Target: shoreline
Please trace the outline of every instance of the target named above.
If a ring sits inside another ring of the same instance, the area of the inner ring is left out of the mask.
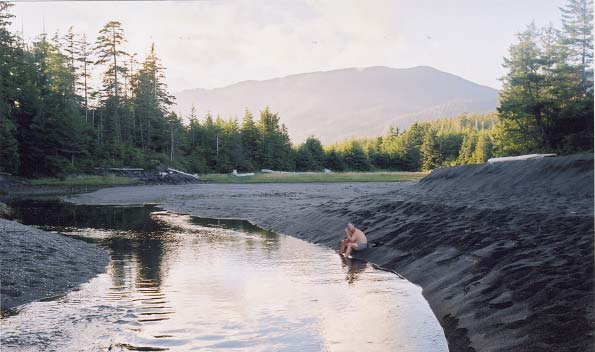
[[[582,155],[489,165],[485,164],[436,170],[418,183],[407,182],[378,184],[295,184],[227,185],[212,184],[109,189],[72,197],[67,200],[81,204],[130,204],[157,203],[166,210],[202,217],[245,219],[263,228],[336,249],[345,223],[352,221],[365,231],[370,241],[382,244],[366,251],[360,258],[398,273],[423,288],[423,294],[444,329],[451,351],[539,351],[550,350],[581,351],[593,347],[593,292],[593,155]]]
[[[9,314],[20,306],[27,303],[61,296],[105,271],[109,261],[109,257],[106,251],[93,244],[45,231],[10,220],[0,219],[0,239],[2,243],[2,269],[0,273],[0,279],[2,283],[0,308],[2,315]]]
[[[371,243],[378,244],[355,257],[398,273],[423,289],[423,294],[444,330],[451,351],[584,351],[594,346],[593,216],[593,154],[580,155],[494,165],[485,164],[436,170],[419,182],[311,184],[208,184],[117,187],[100,189],[94,192],[69,196],[66,200],[77,204],[110,205],[157,204],[165,210],[201,217],[243,219],[265,229],[288,235],[337,250],[345,223],[352,222],[365,231]]]

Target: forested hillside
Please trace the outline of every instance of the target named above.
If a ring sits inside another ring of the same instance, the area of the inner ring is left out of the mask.
[[[200,115],[204,115],[210,111],[227,116],[242,116],[246,108],[256,111],[266,106],[279,113],[289,130],[292,140],[302,142],[310,135],[316,135],[324,144],[337,142],[347,138],[376,136],[386,132],[390,125],[406,129],[415,121],[423,122],[444,117],[454,117],[462,113],[486,113],[496,111],[498,104],[498,90],[480,85],[449,73],[425,66],[406,68],[376,67],[351,68],[299,74],[259,81],[245,81],[224,87],[212,89],[193,89],[175,93],[178,110],[187,113],[194,105]]]
[[[449,165],[484,162],[488,157],[535,152],[569,153],[593,150],[593,27],[592,0],[570,0],[562,10],[562,29],[527,27],[511,47],[504,64],[507,68],[498,113],[483,115],[464,115],[454,118],[414,124],[402,132],[394,127],[381,137],[352,140],[325,146],[314,136],[301,145],[292,145],[288,131],[278,114],[263,106],[257,117],[247,110],[241,121],[213,116],[199,116],[193,111],[187,116],[179,116],[172,111],[173,100],[166,85],[165,68],[160,62],[156,45],[148,42],[149,56],[139,59],[125,51],[125,31],[120,22],[109,21],[95,38],[87,38],[72,28],[64,35],[41,34],[33,43],[27,43],[9,29],[11,21],[10,3],[0,2],[0,171],[30,177],[94,171],[98,167],[134,166],[150,168],[162,163],[195,173],[245,171],[265,168],[283,170],[320,170],[324,167],[334,170],[426,170]],[[90,72],[102,72],[101,86],[91,85]]]

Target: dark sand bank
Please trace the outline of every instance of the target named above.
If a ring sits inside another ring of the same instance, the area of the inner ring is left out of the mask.
[[[593,162],[593,155],[575,156],[460,167],[437,170],[418,183],[348,184],[297,184],[149,186],[105,189],[71,198],[74,202],[92,204],[118,204],[159,203],[168,210],[206,217],[242,218],[266,228],[336,248],[346,221],[352,221],[364,229],[375,246],[362,254],[365,259],[398,272],[423,287],[423,292],[444,329],[451,351],[588,351],[594,347]]]
[[[109,259],[106,252],[94,245],[57,234],[47,232],[9,220],[0,219],[0,278],[1,308],[3,312],[22,304],[59,295],[89,280],[100,272],[104,271]]]

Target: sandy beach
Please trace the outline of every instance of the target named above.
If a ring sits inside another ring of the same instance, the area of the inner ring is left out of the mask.
[[[436,170],[419,183],[325,184],[198,185],[118,188],[106,189],[69,198],[74,202],[85,204],[124,204],[157,203],[167,210],[204,217],[233,218],[246,219],[260,226],[312,242],[336,248],[346,222],[352,221],[366,232],[373,246],[362,255],[363,259],[399,273],[423,288],[423,293],[443,327],[452,351],[584,351],[593,347],[594,312],[593,245],[593,155],[574,156],[494,164],[472,165]]]
[[[350,220],[367,233],[372,247],[360,254],[360,258],[396,272],[423,288],[423,293],[443,328],[451,351],[583,351],[591,349],[594,343],[593,176],[593,155],[574,156],[495,164],[474,165],[435,170],[420,182],[329,184],[205,184],[170,186],[142,186],[109,188],[70,197],[66,200],[81,204],[130,204],[155,203],[170,211],[202,217],[246,219],[262,227],[336,249],[345,225]],[[2,220],[3,251],[2,306],[10,307],[71,289],[101,271],[107,260],[99,250],[88,244]],[[19,232],[26,231],[35,235],[25,242]],[[76,257],[63,256],[76,251]],[[34,281],[46,277],[40,285]]]
[[[92,244],[57,234],[44,231],[12,221],[0,219],[0,240],[3,246],[0,251],[2,268],[0,272],[1,292],[1,308],[3,312],[22,304],[41,299],[51,299],[68,291],[91,279],[99,273],[104,272],[109,259],[105,251]]]

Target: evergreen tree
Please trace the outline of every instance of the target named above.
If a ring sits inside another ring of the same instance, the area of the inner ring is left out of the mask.
[[[6,2],[0,2],[0,171],[11,173],[16,173],[19,167],[19,160],[15,110],[17,106],[18,89],[14,74],[17,74],[19,64],[15,37],[8,30],[12,16],[8,11],[13,4]]]
[[[182,125],[181,121],[176,113],[170,112],[166,118],[168,122],[169,138],[170,136],[169,143],[169,159],[171,163],[174,163],[175,156],[177,155],[177,150],[180,149],[180,141],[182,133]]]
[[[498,110],[502,121],[498,126],[500,130],[497,135],[498,153],[519,153],[547,151],[567,152],[581,150],[592,150],[593,136],[593,70],[589,67],[593,61],[593,6],[591,0],[569,0],[568,5],[562,9],[563,30],[561,32],[550,26],[539,30],[532,24],[518,36],[519,42],[510,47],[510,57],[505,60],[505,66],[509,71],[503,79],[504,87],[501,93],[501,105]]]
[[[13,174],[17,173],[19,166],[19,162],[18,143],[16,137],[16,129],[14,124],[5,114],[0,114],[0,172],[5,172]]]
[[[376,166],[382,169],[393,169],[400,170],[404,169],[404,165],[403,156],[405,154],[403,148],[402,150],[403,145],[402,140],[406,137],[401,133],[397,134],[389,130],[388,134],[382,138],[382,142],[380,146],[380,157]]]
[[[263,168],[281,170],[288,170],[293,168],[293,161],[291,144],[287,130],[285,126],[279,124],[279,116],[275,113],[271,113],[268,107],[261,111],[259,123],[257,125],[259,132],[260,139],[258,147],[257,163]]]
[[[83,105],[85,113],[85,122],[89,123],[89,100],[90,92],[89,81],[91,77],[91,73],[90,68],[93,63],[91,59],[91,54],[90,43],[88,43],[86,35],[82,34],[80,38],[77,42],[78,46],[76,50],[77,55],[76,59],[81,67],[81,73],[80,78],[82,79],[83,99]]]
[[[96,65],[105,65],[107,67],[103,75],[103,87],[104,121],[103,128],[107,129],[107,133],[110,137],[111,146],[109,152],[113,154],[117,152],[120,146],[122,139],[122,126],[120,106],[120,82],[119,78],[126,73],[126,67],[124,64],[124,57],[129,54],[122,50],[122,46],[125,41],[123,28],[121,23],[117,21],[110,21],[101,29],[97,38],[95,49],[97,56]]]
[[[589,0],[569,0],[566,6],[561,8],[563,28],[561,32],[561,39],[567,51],[567,67],[565,79],[554,87],[563,87],[567,93],[561,105],[561,113],[562,119],[559,119],[553,128],[556,132],[556,144],[560,150],[566,152],[576,150],[592,150],[593,146],[594,121],[593,117],[594,113],[593,76],[593,1]]]
[[[564,43],[568,48],[571,62],[577,66],[582,77],[582,84],[587,89],[592,89],[592,80],[589,82],[587,75],[592,75],[594,71],[586,71],[593,62],[593,0],[568,0],[566,5],[560,9],[562,13],[562,20],[564,37],[563,38]]]
[[[313,158],[309,150],[303,144],[299,146],[295,152],[295,163],[297,171],[305,171],[312,170]]]
[[[224,123],[224,127],[225,141],[228,146],[227,150],[229,154],[230,165],[228,169],[221,171],[230,172],[234,169],[241,171],[252,170],[252,163],[247,160],[245,156],[245,152],[243,148],[241,131],[237,120],[233,119],[234,120],[229,120]]]
[[[502,119],[509,121],[505,126],[510,133],[511,138],[516,139],[516,144],[521,145],[524,151],[528,152],[550,147],[546,126],[549,121],[545,120],[543,103],[541,98],[544,90],[544,77],[540,69],[542,51],[538,45],[539,33],[535,25],[531,23],[527,29],[518,35],[519,42],[510,47],[510,57],[505,59],[504,67],[510,70],[503,79],[504,86],[500,96],[500,106],[498,110]]]
[[[345,165],[343,156],[333,147],[331,147],[325,152],[324,167],[333,171],[345,171]]]
[[[341,152],[343,156],[346,169],[356,171],[369,171],[372,166],[361,144],[356,140],[348,141]]]
[[[67,62],[68,58],[61,54],[56,46],[48,42],[43,35],[34,45],[33,49],[34,59],[38,70],[34,84],[40,87],[39,108],[35,113],[25,136],[27,140],[22,143],[24,151],[22,160],[27,174],[32,175],[41,175],[46,174],[55,175],[65,170],[74,170],[76,159],[87,154],[84,138],[83,127],[78,115],[78,106],[73,98],[75,94],[72,83],[73,78]]]
[[[485,133],[481,133],[478,138],[475,149],[473,155],[471,159],[471,163],[485,163],[488,159],[492,157],[492,143],[489,137]]]
[[[420,149],[425,132],[423,127],[419,123],[414,123],[410,128],[403,133],[397,142],[397,155],[401,162],[399,168],[405,171],[417,171],[421,169],[422,165],[422,158]]]
[[[246,166],[247,170],[254,170],[263,166],[259,163],[259,142],[261,141],[260,132],[255,122],[251,113],[246,109],[240,132],[241,136],[241,142],[243,150],[244,150]]]
[[[295,170],[295,163],[291,141],[288,130],[285,124],[281,124],[280,135],[280,149],[278,154],[279,162],[279,167],[284,170]]]
[[[143,63],[141,68],[136,75],[134,80],[132,96],[132,108],[134,119],[130,128],[133,131],[135,144],[145,150],[150,150],[161,153],[171,149],[169,146],[171,137],[165,131],[170,130],[166,118],[169,109],[173,104],[173,98],[169,95],[165,81],[164,69],[160,64],[156,54],[154,45],[152,45],[149,54]]]
[[[211,171],[214,171],[218,169],[218,160],[219,138],[219,132],[217,128],[211,115],[207,113],[203,126],[203,137],[202,142],[207,169]]]
[[[298,148],[296,152],[295,161],[296,170],[301,171],[319,171],[323,168],[323,164],[325,159],[324,151],[322,145],[318,139],[312,136],[311,136],[302,144]]]
[[[464,137],[464,134],[460,132],[455,132],[450,130],[446,130],[440,131],[440,129],[437,133],[440,157],[440,165],[437,166],[449,166],[456,165],[457,161]],[[482,125],[477,127],[480,129],[483,129]]]
[[[459,152],[457,160],[457,164],[461,165],[471,163],[473,159],[473,154],[475,150],[476,143],[476,139],[475,134],[470,130],[464,137]]]
[[[200,130],[201,126],[197,116],[196,109],[194,105],[192,105],[190,113],[188,117],[189,123],[188,127],[190,147],[193,149],[197,147],[199,139]]]
[[[235,169],[243,169],[244,165],[243,164],[241,140],[238,124],[236,120],[228,120],[226,121],[219,117],[214,121],[214,125],[216,132],[216,157],[215,172],[228,173]]]
[[[206,161],[204,145],[202,141],[204,140],[204,132],[196,113],[196,108],[192,106],[189,118],[188,135],[188,170],[195,173],[204,173],[208,172]]]
[[[107,69],[104,73],[103,78],[104,90],[107,96],[115,98],[116,102],[119,102],[120,93],[119,80],[117,79],[126,72],[126,68],[123,64],[123,58],[129,54],[122,50],[122,46],[125,41],[124,33],[121,22],[116,21],[109,21],[100,31],[97,39],[95,48],[98,58],[95,64],[107,65]]]
[[[72,90],[76,93],[77,64],[76,66],[78,53],[77,47],[78,45],[74,31],[72,26],[70,26],[66,34],[63,38],[64,43],[63,46],[64,50],[66,53],[67,62],[67,66],[73,78],[72,83]]]
[[[387,136],[387,137],[391,138],[395,138],[399,136],[400,132],[400,131],[398,127],[390,126],[389,129]]]
[[[424,170],[431,170],[441,165],[440,154],[440,147],[438,143],[437,132],[433,128],[429,128],[424,135],[422,144],[420,149],[421,153],[422,161],[422,166]]]
[[[379,165],[382,159],[381,147],[382,143],[382,137],[378,137],[380,138],[375,138],[367,139],[363,141],[362,146],[371,165]]]

